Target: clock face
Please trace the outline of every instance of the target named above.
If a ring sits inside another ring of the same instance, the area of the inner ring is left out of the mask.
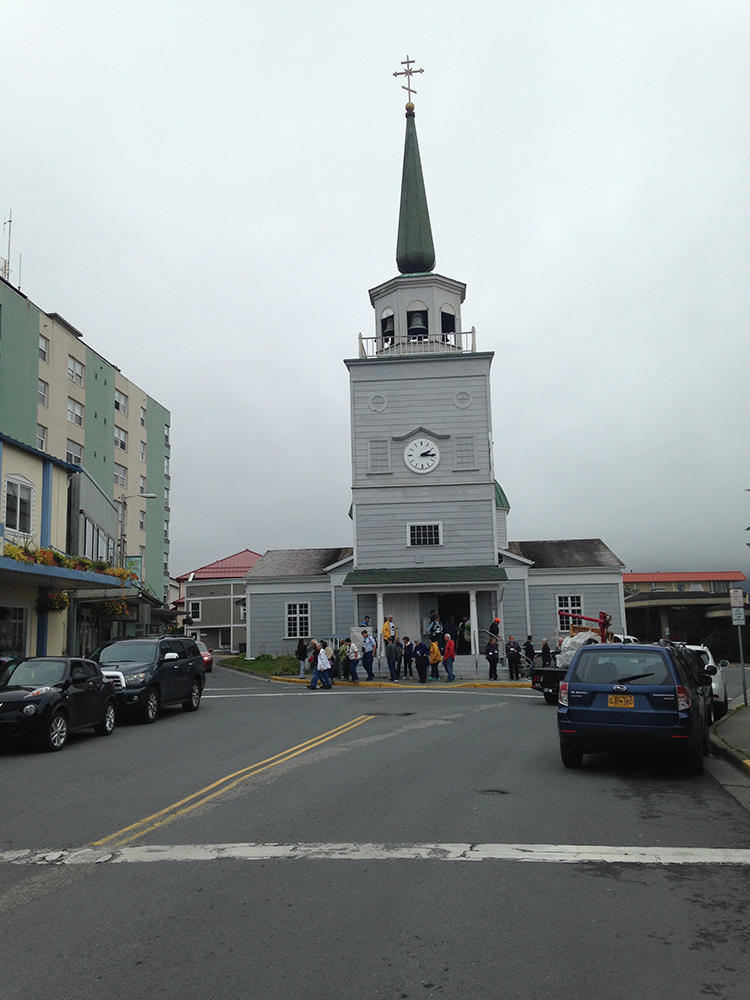
[[[417,438],[408,443],[404,452],[404,461],[407,467],[412,471],[419,474],[429,473],[436,468],[440,460],[440,453],[436,443],[427,438]]]

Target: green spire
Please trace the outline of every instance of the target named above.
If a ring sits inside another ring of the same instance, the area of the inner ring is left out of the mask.
[[[435,265],[435,254],[417,138],[413,105],[407,105],[406,129],[396,261],[400,274],[431,272]]]

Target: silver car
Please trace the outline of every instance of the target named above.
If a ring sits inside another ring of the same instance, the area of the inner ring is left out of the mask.
[[[704,645],[688,645],[687,647],[697,653],[706,665],[716,666],[716,672],[712,677],[712,701],[713,719],[718,720],[726,714],[728,709],[728,696],[723,669],[723,665],[728,665],[728,661],[724,660],[716,663],[709,648]]]

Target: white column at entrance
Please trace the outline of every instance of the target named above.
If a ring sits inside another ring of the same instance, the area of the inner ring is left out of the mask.
[[[470,590],[469,594],[470,598],[470,611],[471,651],[472,655],[477,656],[479,647],[478,634],[477,607],[476,590]]]
[[[377,603],[376,620],[374,628],[374,634],[377,643],[378,659],[383,655],[382,644],[382,623],[384,619],[384,596],[382,592],[377,592],[376,597]]]

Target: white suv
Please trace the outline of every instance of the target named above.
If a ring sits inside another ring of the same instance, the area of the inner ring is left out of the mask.
[[[688,645],[687,647],[697,653],[703,660],[706,665],[712,665],[716,667],[716,673],[712,677],[712,699],[713,719],[718,720],[726,714],[728,709],[728,697],[723,669],[724,664],[728,665],[727,661],[723,660],[719,663],[715,662],[710,649],[704,645]]]

